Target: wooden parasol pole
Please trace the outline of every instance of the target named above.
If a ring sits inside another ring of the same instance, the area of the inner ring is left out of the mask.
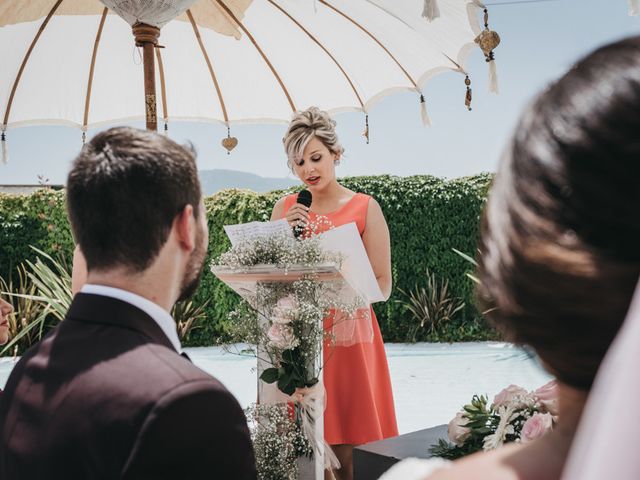
[[[157,131],[156,96],[155,73],[155,49],[157,45],[160,34],[160,29],[150,25],[142,23],[137,23],[132,28],[135,39],[136,46],[143,48],[144,87],[145,93],[146,128],[149,130]]]

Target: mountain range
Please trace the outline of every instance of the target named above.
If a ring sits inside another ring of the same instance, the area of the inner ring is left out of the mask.
[[[232,170],[218,169],[211,170],[200,170],[199,174],[204,195],[211,195],[221,190],[229,188],[249,189],[259,193],[286,188],[300,183],[292,178],[276,178],[262,177],[258,175],[250,173]]]

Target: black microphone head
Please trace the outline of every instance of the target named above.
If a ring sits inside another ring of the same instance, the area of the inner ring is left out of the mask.
[[[303,189],[298,194],[297,199],[297,203],[301,204],[309,208],[312,202],[312,194],[309,190]]]

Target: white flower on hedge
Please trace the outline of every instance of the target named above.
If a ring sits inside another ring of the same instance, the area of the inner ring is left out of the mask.
[[[282,350],[287,350],[292,349],[299,345],[299,339],[295,335],[292,327],[284,324],[274,323],[270,328],[267,334],[270,346]]]

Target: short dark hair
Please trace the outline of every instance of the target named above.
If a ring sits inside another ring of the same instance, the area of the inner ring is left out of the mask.
[[[522,116],[496,177],[483,221],[479,269],[480,279],[479,298],[484,305],[497,307],[488,317],[511,340],[532,346],[551,371],[565,384],[589,390],[602,359],[624,319],[640,274],[640,37],[634,37],[600,48],[578,63],[558,81],[541,94]]]
[[[67,207],[74,235],[86,259],[88,270],[103,270],[119,266],[137,273],[148,268],[166,241],[176,215],[188,205],[193,205],[194,217],[198,218],[201,192],[193,149],[183,147],[163,136],[152,132],[126,127],[116,127],[98,134],[85,145],[73,164],[67,180]]]

